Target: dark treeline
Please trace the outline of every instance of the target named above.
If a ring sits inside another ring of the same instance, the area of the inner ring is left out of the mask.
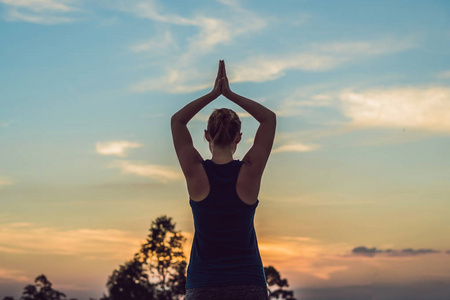
[[[175,224],[170,217],[162,216],[152,222],[146,241],[132,259],[115,269],[108,278],[106,285],[108,294],[104,294],[99,300],[179,300],[184,299],[185,291],[187,261],[183,251],[183,246],[186,239],[180,232],[175,229]],[[20,300],[79,300],[75,298],[67,298],[66,294],[52,288],[52,284],[45,275],[41,274],[35,280],[34,284],[30,284],[24,287]],[[284,289],[289,286],[287,279],[282,279],[278,271],[272,266],[264,267],[267,282],[270,292],[270,299],[279,299],[294,300],[293,291]],[[7,296],[2,300],[17,300],[10,296]],[[88,300],[97,300],[92,297]]]

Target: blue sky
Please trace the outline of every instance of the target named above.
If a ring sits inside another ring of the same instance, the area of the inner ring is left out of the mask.
[[[274,148],[264,176],[256,225],[264,265],[272,264],[286,276],[300,298],[330,300],[330,289],[337,299],[367,299],[367,293],[401,300],[415,286],[414,297],[423,297],[432,286],[436,297],[450,294],[444,287],[450,280],[450,251],[448,216],[449,207],[450,59],[450,4],[446,1],[251,1],[228,0],[184,2],[99,0],[0,0],[0,290],[15,296],[40,273],[45,273],[57,288],[76,298],[99,297],[112,270],[131,257],[145,237],[151,220],[164,213],[173,217],[188,239],[186,252],[194,232],[185,184],[172,145],[169,123],[170,116],[190,101],[210,91],[220,58],[225,60],[232,90],[272,108],[279,116]],[[241,109],[220,96],[188,124],[195,144],[204,158],[211,157],[202,136],[209,113],[216,107],[229,107],[239,112],[243,123],[243,138],[235,157],[242,158],[251,143],[258,124]],[[379,251],[354,252],[360,246]]]

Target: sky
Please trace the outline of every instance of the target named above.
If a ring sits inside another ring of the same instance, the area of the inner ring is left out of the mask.
[[[450,186],[450,3],[446,1],[349,1],[282,0],[278,1],[223,0],[213,1],[107,0],[0,0],[0,296],[20,296],[23,288],[43,272],[53,284],[54,288],[79,299],[99,298],[112,271],[131,258],[145,240],[151,221],[162,215],[169,215],[188,239],[185,246],[187,258],[194,231],[186,185],[173,148],[169,120],[178,109],[212,90],[219,60],[225,60],[231,89],[266,106],[277,113],[277,131],[273,149],[263,177],[255,223],[263,265],[272,265],[286,277],[298,300],[445,299],[450,295]],[[205,159],[212,157],[202,134],[213,108],[229,107],[241,115],[243,137],[234,158],[241,159],[250,148],[258,123],[242,109],[222,96],[205,107],[188,125],[196,147]]]

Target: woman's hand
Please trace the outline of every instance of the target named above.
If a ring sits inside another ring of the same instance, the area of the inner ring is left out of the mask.
[[[220,96],[222,93],[222,83],[224,80],[223,81],[224,65],[224,61],[220,59],[219,64],[218,73],[216,78],[214,86],[212,92],[216,97]]]
[[[225,64],[223,60],[222,62],[222,76],[221,85],[222,83],[221,89],[221,93],[225,96],[231,92],[231,88],[230,90],[228,79],[226,73]]]

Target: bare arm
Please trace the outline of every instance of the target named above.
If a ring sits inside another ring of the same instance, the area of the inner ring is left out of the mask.
[[[260,104],[252,100],[235,93],[230,90],[223,93],[224,96],[241,107],[249,113],[260,123],[271,121],[271,119],[276,119],[276,114],[272,111]]]
[[[218,95],[212,91],[209,93],[189,103],[172,116],[171,121],[172,129],[174,124],[178,124],[179,123],[185,125],[203,108],[208,104],[217,98],[220,94]]]
[[[223,73],[223,61],[220,61],[218,73],[213,90],[209,93],[189,103],[172,116],[171,121],[171,127],[174,146],[180,165],[185,176],[187,178],[192,176],[193,169],[197,163],[201,162],[203,159],[199,153],[195,148],[189,131],[187,127],[187,123],[203,108],[218,97],[221,93],[221,80]]]
[[[246,98],[231,91],[226,74],[225,67],[224,65],[223,70],[224,79],[222,83],[222,94],[227,98],[241,107],[256,119],[260,124],[255,136],[253,145],[244,157],[243,160],[250,165],[254,169],[255,175],[261,175],[264,169],[271,151],[275,134],[276,126],[276,114],[262,105],[250,99]]]

